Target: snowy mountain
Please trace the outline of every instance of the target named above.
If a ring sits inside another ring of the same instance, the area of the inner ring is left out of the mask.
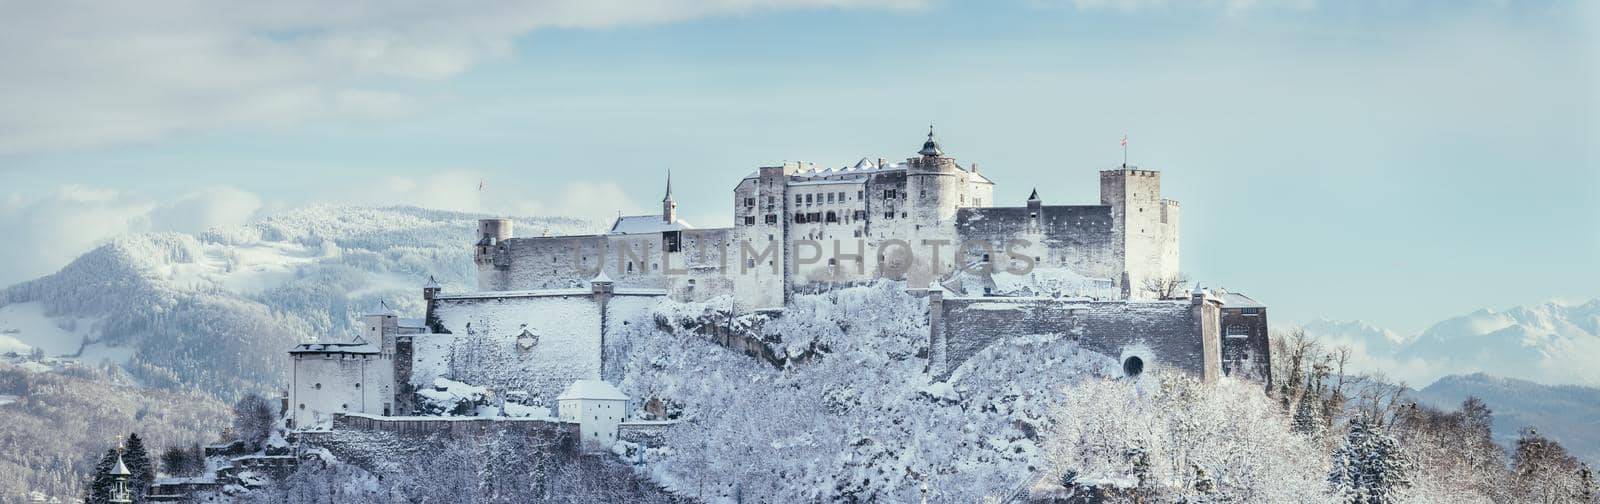
[[[189,383],[225,397],[245,388],[282,386],[287,360],[278,358],[294,343],[350,333],[352,320],[385,304],[398,311],[421,313],[420,287],[431,274],[452,291],[476,287],[470,248],[478,215],[409,208],[367,208],[318,206],[285,212],[238,227],[195,234],[147,233],[122,236],[79,257],[57,273],[0,290],[0,353],[40,348],[48,356],[67,356],[94,363],[106,360],[122,363],[145,384],[170,388]],[[594,229],[582,221],[556,218],[518,220],[521,230],[571,232]]]
[[[1301,324],[1307,333],[1328,344],[1351,347],[1357,371],[1379,371],[1412,384],[1430,383],[1446,375],[1490,372],[1496,375],[1553,385],[1572,384],[1600,387],[1600,369],[1589,364],[1600,354],[1600,298],[1581,304],[1548,303],[1499,311],[1484,309],[1436,323],[1420,334],[1408,337],[1361,322],[1339,322],[1319,320]]]
[[[1501,378],[1480,373],[1468,375],[1452,375],[1441,379],[1418,392],[1418,399],[1442,408],[1453,409],[1469,396],[1480,397],[1494,412],[1493,432],[1497,441],[1506,446],[1512,446],[1519,430],[1525,427],[1530,427],[1559,442],[1577,456],[1595,464],[1600,464],[1600,407],[1600,388],[1576,386],[1550,386],[1517,379]]]

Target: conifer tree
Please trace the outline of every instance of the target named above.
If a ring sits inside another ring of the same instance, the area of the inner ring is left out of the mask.
[[[1387,504],[1397,502],[1401,499],[1403,491],[1411,485],[1410,477],[1414,468],[1393,437],[1376,429],[1375,422],[1365,416],[1358,416],[1351,421],[1345,444],[1335,451],[1329,481],[1335,494],[1346,502],[1356,504]]]
[[[1315,433],[1319,426],[1315,393],[1309,387],[1303,393],[1294,412],[1292,424],[1296,432],[1307,434]]]
[[[142,503],[150,485],[154,479],[154,468],[148,452],[138,434],[134,433],[129,435],[123,455],[123,459],[131,474],[127,485],[135,503]]]
[[[118,451],[114,447],[107,450],[95,467],[86,482],[83,500],[84,504],[108,504],[110,497],[110,493],[113,483],[110,473],[115,464]]]

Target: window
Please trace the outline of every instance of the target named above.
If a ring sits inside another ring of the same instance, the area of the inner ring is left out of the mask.
[[[744,200],[745,206],[754,206],[755,204],[755,198],[751,197],[745,197]]]
[[[836,213],[832,211],[825,213],[824,222],[829,223],[838,223],[839,219]]]
[[[795,215],[794,222],[797,224],[802,224],[806,222],[804,213],[796,213]]]
[[[354,384],[354,388],[359,389],[361,386],[362,385],[358,382]]]
[[[797,205],[802,203],[802,195],[797,194],[795,197],[795,202]]]
[[[1235,338],[1247,338],[1249,334],[1248,328],[1242,324],[1231,324],[1226,327],[1225,334],[1226,337]]]
[[[322,387],[320,383],[315,383],[313,387],[314,390],[321,390]]]
[[[886,189],[884,192],[884,199],[893,199],[895,196],[895,191],[892,189]]]
[[[857,200],[864,199],[864,190],[858,190],[858,193]]]
[[[894,218],[894,213],[892,212],[886,212],[884,216],[886,219],[890,219]]]
[[[746,216],[744,219],[744,224],[747,225],[751,225],[755,224],[755,217],[753,216]]]
[[[765,222],[768,224],[777,224],[777,216],[774,214],[769,214],[765,216]],[[753,219],[753,217],[750,218]]]
[[[806,196],[805,194],[805,201],[808,205],[812,203],[813,199],[812,195],[811,194],[807,194]]]
[[[846,199],[846,193],[842,191],[841,191],[837,193],[838,197],[839,202],[844,202]]]
[[[301,403],[298,407],[300,410],[304,410],[305,408],[305,404]]]
[[[828,203],[832,203],[835,202],[835,197],[834,193],[829,193],[827,194],[827,198],[826,198]]]

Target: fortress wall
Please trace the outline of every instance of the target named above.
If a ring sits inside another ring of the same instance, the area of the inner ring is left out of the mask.
[[[1080,301],[1045,298],[951,298],[943,300],[941,312],[937,314],[945,343],[946,366],[941,376],[946,376],[962,363],[995,341],[1008,337],[1041,334],[1065,334],[1086,349],[1124,360],[1131,355],[1143,359],[1144,370],[1173,369],[1206,379],[1215,379],[1216,344],[1205,345],[1207,339],[1216,340],[1216,330],[1206,331],[1206,313],[1211,313],[1210,325],[1215,327],[1215,303],[1195,306],[1190,300],[1172,301]]]
[[[987,241],[994,250],[991,260],[998,267],[1004,268],[1005,246],[1010,240],[1021,239],[1033,242],[1032,246],[1020,249],[1038,259],[1036,267],[1064,267],[1082,275],[1095,278],[1118,279],[1122,269],[1118,257],[1118,242],[1113,230],[1110,206],[1041,206],[1037,229],[1033,227],[1027,207],[962,208],[956,215],[956,231],[959,241]],[[981,259],[982,249],[966,250],[968,262]]]
[[[441,324],[452,335],[450,345],[465,360],[470,361],[466,369],[443,370],[453,375],[456,380],[501,391],[523,390],[553,406],[555,397],[575,380],[600,379],[602,318],[599,305],[588,292],[569,295],[488,297],[484,296],[458,297],[440,296],[436,310]],[[531,348],[521,348],[516,344],[523,325],[539,339]],[[413,376],[414,381],[432,377]],[[429,386],[431,381],[416,385]]]

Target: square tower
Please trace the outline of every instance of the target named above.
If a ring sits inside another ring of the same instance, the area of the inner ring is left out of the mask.
[[[1137,299],[1154,297],[1154,293],[1146,292],[1144,286],[1145,280],[1178,275],[1178,254],[1177,201],[1161,199],[1159,171],[1139,169],[1128,164],[1116,169],[1100,171],[1101,204],[1111,207],[1112,229],[1116,243],[1115,257],[1122,265],[1122,273],[1117,280],[1124,296]]]

